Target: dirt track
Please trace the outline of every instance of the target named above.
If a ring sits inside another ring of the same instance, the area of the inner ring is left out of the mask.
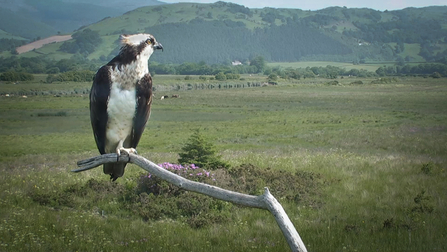
[[[35,49],[41,48],[43,46],[47,44],[58,42],[61,42],[72,39],[72,36],[70,35],[64,35],[60,36],[53,36],[30,43],[16,48],[16,50],[18,53],[19,54],[27,52],[32,50]]]

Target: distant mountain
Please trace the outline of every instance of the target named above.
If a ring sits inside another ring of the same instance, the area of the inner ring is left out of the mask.
[[[91,4],[99,6],[107,7],[115,9],[121,11],[121,15],[122,14],[128,11],[133,10],[140,7],[166,4],[166,3],[156,0],[62,0],[63,2],[70,3],[76,3]]]
[[[90,49],[81,54],[89,59],[99,59],[106,61],[115,55],[119,48],[118,40],[119,34],[145,32],[153,34],[164,46],[165,52],[154,54],[152,60],[162,63],[205,62],[210,63],[228,63],[235,60],[245,62],[257,55],[263,56],[268,61],[298,61],[315,60],[360,62],[369,61],[396,61],[400,62],[447,61],[447,6],[419,8],[410,8],[394,11],[378,11],[370,9],[350,9],[343,7],[333,7],[315,11],[305,11],[298,9],[276,9],[272,8],[250,9],[240,5],[223,2],[217,2],[212,4],[183,3],[142,7],[125,13],[119,16],[107,18],[82,28],[78,32],[87,30],[95,32],[102,38],[98,45],[86,45],[76,40],[77,44],[53,45],[22,55],[28,57],[44,54],[57,58],[73,56],[65,48],[85,47]],[[93,4],[104,4],[105,0],[95,0]],[[110,0],[111,7],[119,0]],[[68,3],[75,0],[64,0]]]
[[[29,39],[34,39],[38,37],[45,37],[59,33],[71,33],[75,30],[87,25],[97,22],[106,17],[118,16],[128,11],[141,6],[163,4],[155,0],[137,1],[133,1],[129,4],[130,1],[120,0],[102,1],[104,0],[89,0],[85,1],[79,0],[0,0],[0,29],[10,34]]]

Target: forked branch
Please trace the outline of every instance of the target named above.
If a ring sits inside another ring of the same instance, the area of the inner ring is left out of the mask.
[[[281,205],[272,195],[266,187],[263,195],[256,196],[248,195],[227,190],[215,186],[188,180],[175,174],[138,155],[132,154],[118,156],[114,154],[106,154],[92,158],[80,161],[76,164],[80,167],[72,172],[79,172],[88,170],[96,167],[102,164],[116,162],[119,157],[119,161],[132,163],[138,166],[156,176],[186,190],[195,192],[210,196],[218,199],[235,203],[240,205],[268,210],[274,216],[290,247],[292,252],[305,252],[307,250],[298,233]]]

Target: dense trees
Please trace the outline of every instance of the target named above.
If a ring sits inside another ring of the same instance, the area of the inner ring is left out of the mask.
[[[72,35],[74,41],[69,41],[65,42],[61,45],[60,50],[65,52],[72,53],[79,53],[85,55],[87,55],[95,51],[96,47],[102,42],[102,40],[97,31],[93,31],[90,29],[85,29],[77,32]]]
[[[152,74],[170,74],[193,75],[217,75],[218,73],[227,74],[252,74],[262,72],[258,70],[256,66],[243,65],[233,66],[229,65],[219,64],[208,65],[203,61],[198,63],[186,62],[179,65],[173,64],[162,64],[152,61],[151,60],[149,68]]]
[[[379,67],[376,72],[379,76],[392,75],[425,75],[442,76],[447,77],[447,65],[438,63],[429,63],[427,64],[421,64],[413,66],[409,65],[399,66],[387,66]],[[434,75],[432,74],[437,73]]]
[[[16,52],[16,47],[22,46],[22,45],[26,44],[27,41],[25,40],[9,39],[4,38],[0,39],[0,52],[7,51],[11,51],[14,55]]]
[[[34,77],[32,74],[20,72],[10,71],[0,74],[0,80],[3,81],[29,81],[34,79]]]
[[[93,80],[95,73],[95,72],[87,70],[83,70],[79,71],[71,71],[62,73],[57,75],[49,74],[47,77],[46,81],[47,83],[51,83],[56,81],[63,82],[71,81],[76,82],[89,82]]]
[[[172,23],[153,26],[146,29],[148,33],[157,34],[157,40],[162,42],[165,48],[170,48],[162,54],[155,54],[151,57],[158,62],[165,63],[197,62],[204,61],[209,64],[221,63],[228,63],[235,60],[244,61],[249,60],[254,55],[262,56],[267,61],[299,61],[302,56],[325,54],[347,54],[353,52],[340,42],[325,35],[319,31],[306,26],[289,18],[288,23],[280,26],[273,25],[265,28],[259,28],[252,30],[248,29],[243,22],[238,22],[227,19],[220,21],[216,20],[208,21],[197,17],[189,23]]]
[[[252,58],[250,62],[250,66],[252,66],[256,68],[256,72],[259,73],[259,72],[263,72],[266,65],[264,58],[261,56],[257,56],[253,58]]]
[[[421,18],[415,19],[406,19],[401,19],[385,22],[370,23],[354,22],[354,25],[359,28],[359,30],[353,31],[344,31],[344,35],[361,39],[365,41],[371,42],[390,43],[388,42],[420,43],[429,40],[437,40],[443,36],[439,32],[441,29],[441,25],[439,21],[435,20]]]
[[[40,56],[31,58],[21,57],[16,57],[2,58],[0,61],[0,72],[14,71],[17,72],[26,72],[35,74],[40,73],[56,74],[58,73],[77,70],[85,70],[96,71],[103,62],[85,60],[84,58],[80,57],[73,57],[70,59],[64,59],[57,61],[48,58],[44,56]]]

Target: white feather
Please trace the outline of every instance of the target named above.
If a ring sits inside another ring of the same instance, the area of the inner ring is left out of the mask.
[[[120,69],[116,68],[114,69],[110,68],[112,85],[111,86],[110,95],[107,108],[108,120],[106,134],[106,144],[105,149],[106,153],[112,153],[116,151],[116,147],[120,140],[124,140],[130,136],[133,126],[133,121],[136,111],[136,104],[137,104],[135,84],[148,72],[147,59],[143,60],[144,61],[138,60],[128,65],[124,66]]]
[[[106,152],[111,153],[115,152],[118,142],[127,138],[131,134],[133,122],[133,118],[135,114],[136,105],[136,101],[135,88],[133,88],[126,90],[121,89],[119,83],[112,83],[111,91],[107,111],[109,118],[107,126],[106,137]]]
[[[123,44],[127,44],[134,45],[134,46],[138,45],[143,41],[151,37],[150,36],[149,34],[139,33],[141,34],[125,35],[121,35],[121,43]]]

